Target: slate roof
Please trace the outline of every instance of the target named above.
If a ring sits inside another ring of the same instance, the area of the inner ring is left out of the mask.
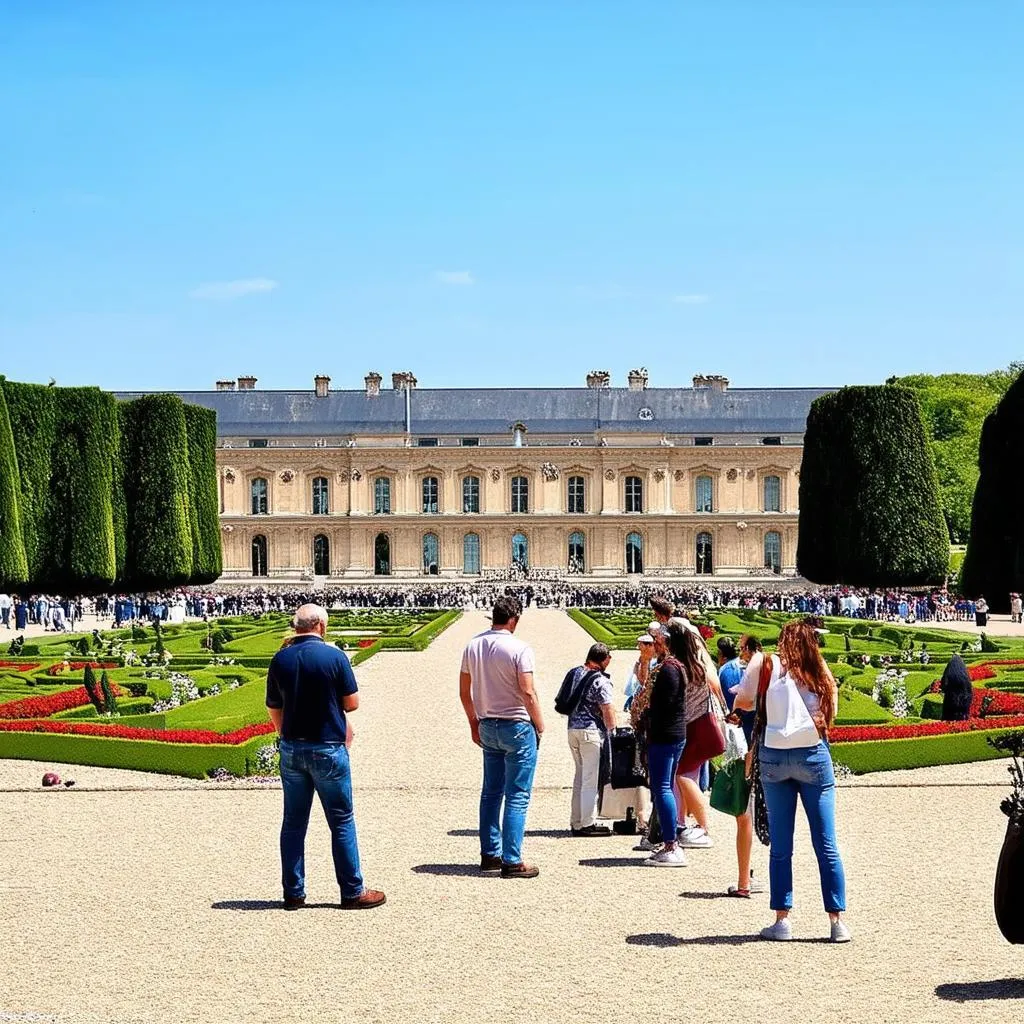
[[[811,401],[833,389],[695,389],[687,387],[632,391],[626,388],[450,389],[413,389],[411,396],[411,432],[415,435],[455,435],[476,436],[509,434],[515,421],[523,421],[530,436],[549,434],[641,433],[714,435],[719,434],[777,435],[803,433]],[[405,433],[405,392],[383,388],[378,396],[370,397],[363,390],[335,391],[319,399],[313,391],[276,391],[270,390],[178,392],[182,400],[216,410],[220,437],[286,437],[318,435],[399,434]],[[137,398],[139,393],[122,393],[119,398]]]

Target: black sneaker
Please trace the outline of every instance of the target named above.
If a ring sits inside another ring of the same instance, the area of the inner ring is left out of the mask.
[[[289,910],[296,910],[305,906],[306,899],[305,896],[297,897],[293,897],[285,896],[283,900],[284,909]]]
[[[503,862],[500,856],[481,855],[480,872],[486,875],[498,875],[501,871]]]
[[[571,829],[572,835],[576,837],[606,837],[612,834],[611,829],[607,826],[595,824],[579,829]]]

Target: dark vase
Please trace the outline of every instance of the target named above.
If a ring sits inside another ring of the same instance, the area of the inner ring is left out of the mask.
[[[1024,822],[1011,820],[1008,825],[997,869],[994,897],[995,913],[998,926],[1005,939],[1012,944],[1024,944]]]

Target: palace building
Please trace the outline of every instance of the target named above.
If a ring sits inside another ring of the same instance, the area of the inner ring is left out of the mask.
[[[722,376],[696,376],[689,387],[652,387],[645,369],[630,371],[626,387],[612,387],[609,373],[595,370],[582,388],[419,389],[413,373],[394,373],[388,389],[379,373],[368,374],[359,390],[332,390],[328,376],[317,376],[310,391],[260,390],[253,376],[217,382],[215,391],[182,393],[183,400],[214,409],[218,417],[218,479],[226,579],[266,578],[282,582],[318,577],[337,582],[481,577],[520,566],[541,577],[573,575],[602,580],[625,580],[642,574],[670,579],[730,578],[795,575],[799,477],[803,435],[810,403],[828,389],[732,389]]]

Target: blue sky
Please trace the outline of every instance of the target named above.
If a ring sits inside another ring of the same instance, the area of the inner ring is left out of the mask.
[[[607,368],[621,385],[630,366],[646,365],[654,385],[686,384],[695,372],[727,374],[737,386],[829,385],[880,381],[893,373],[996,369],[1024,355],[1024,132],[1024,6],[1016,2],[667,3],[577,2],[307,2],[0,1],[0,345],[0,371],[13,378],[140,389],[209,387],[216,378],[251,373],[269,387],[305,387],[322,371],[339,387],[360,386],[366,370],[413,369],[422,386],[581,385],[587,369]]]

